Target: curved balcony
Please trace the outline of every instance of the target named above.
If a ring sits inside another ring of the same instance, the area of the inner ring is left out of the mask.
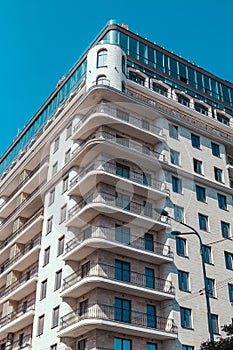
[[[134,189],[135,193],[142,195],[148,196],[148,192],[152,198],[156,200],[162,196],[166,196],[169,195],[169,190],[165,181],[161,181],[154,178],[148,173],[143,173],[143,171],[140,172],[128,167],[128,171],[124,173],[119,171],[116,162],[113,162],[101,160],[99,161],[94,161],[88,166],[83,169],[70,181],[70,185],[67,194],[70,195],[80,195],[83,193],[87,193],[93,188],[93,183],[97,183],[101,181],[110,185],[116,186],[117,182],[119,185],[119,180],[124,179],[125,182],[135,186]]]
[[[139,237],[130,233],[129,237],[117,237],[115,229],[108,227],[94,226],[90,226],[72,239],[66,243],[66,251],[63,257],[64,260],[71,260],[80,261],[95,250],[98,249],[109,249],[116,254],[122,254],[125,256],[131,257],[157,264],[159,264],[173,261],[173,254],[169,246],[152,240],[148,245],[144,237]]]
[[[142,142],[138,142],[128,137],[124,137],[118,134],[112,129],[106,127],[105,126],[103,130],[98,130],[92,134],[75,149],[72,153],[70,163],[73,166],[82,164],[84,166],[92,161],[99,153],[108,151],[107,152],[108,155],[115,159],[117,154],[118,158],[128,159],[137,164],[140,164],[142,168],[151,168],[156,169],[160,166],[160,162],[167,162],[164,154],[154,151],[152,146]],[[82,163],[84,155],[85,157],[85,164]]]
[[[33,299],[26,302],[17,309],[17,310],[10,313],[6,315],[0,319],[0,328],[1,330],[0,335],[0,339],[1,339],[5,338],[8,333],[11,332],[15,333],[16,332],[32,324],[33,322],[35,306],[35,299]]]
[[[146,202],[144,204],[131,200],[121,200],[118,196],[105,192],[93,192],[84,200],[82,200],[69,210],[68,215],[68,219],[66,225],[69,226],[81,227],[92,220],[98,213],[105,213],[106,216],[110,216],[118,220],[130,222],[134,221],[134,224],[139,226],[144,225],[145,228],[164,229],[169,227],[169,219],[158,214],[153,208],[152,203]]]
[[[61,294],[62,297],[70,297],[77,298],[98,287],[120,292],[152,299],[155,300],[162,300],[174,298],[174,289],[172,282],[158,278],[153,277],[149,277],[143,274],[133,271],[128,271],[124,273],[124,278],[122,280],[121,271],[114,266],[103,264],[99,264],[91,267],[87,274],[83,274],[82,268],[67,277],[63,280],[63,286]]]
[[[132,134],[139,139],[143,140],[147,139],[148,142],[154,144],[158,142],[162,142],[166,139],[162,129],[152,124],[152,121],[145,118],[137,117],[133,114],[120,109],[115,106],[103,103],[101,103],[93,107],[88,113],[83,116],[79,123],[74,126],[73,132],[72,139],[84,139],[90,135],[91,131],[102,125],[109,125],[114,124],[114,128],[119,131],[129,133],[127,134]]]
[[[59,337],[76,337],[87,332],[95,329],[99,329],[121,332],[125,334],[164,340],[175,339],[177,336],[177,330],[172,319],[156,316],[153,320],[145,313],[134,311],[129,312],[129,319],[125,323],[119,316],[119,310],[109,305],[95,304],[93,305],[89,305],[87,309],[84,313],[78,309],[69,313],[61,318],[61,325],[58,334]]]

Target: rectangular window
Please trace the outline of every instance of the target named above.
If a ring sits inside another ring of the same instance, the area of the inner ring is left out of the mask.
[[[66,219],[67,205],[65,205],[61,207],[60,212],[60,223],[64,222]]]
[[[115,298],[115,304],[114,308],[115,312],[115,320],[129,323],[131,322],[131,301],[129,300],[119,298]]]
[[[50,350],[58,350],[57,344],[52,344],[54,345],[50,346]]]
[[[218,205],[220,209],[227,210],[227,201],[226,196],[221,194],[217,194],[218,204]]]
[[[55,196],[55,188],[54,188],[50,191],[49,196],[49,204],[50,206],[53,202],[54,204]]]
[[[127,195],[120,193],[116,192],[116,206],[126,210],[130,210],[130,197],[131,196]]]
[[[178,270],[178,281],[179,289],[186,292],[189,291],[189,273],[185,271]]]
[[[44,251],[44,266],[45,266],[49,263],[50,255],[50,247],[47,247]]]
[[[177,193],[181,193],[182,191],[182,184],[180,179],[174,176],[172,176],[172,188],[173,192]]]
[[[143,184],[147,186],[151,186],[152,183],[151,174],[147,173],[143,173]]]
[[[81,340],[78,342],[78,350],[88,350],[88,341],[86,338]]]
[[[184,220],[184,208],[174,205],[174,219],[179,222],[183,222]]]
[[[51,232],[52,231],[53,217],[50,217],[47,221],[47,227],[46,232],[47,234]]]
[[[61,269],[57,271],[56,270],[55,276],[55,280],[54,289],[55,291],[61,288],[62,276],[62,271]]]
[[[128,166],[118,163],[116,163],[116,175],[118,175],[125,178],[129,178],[130,168]]]
[[[150,217],[152,217],[152,204],[149,202],[144,201],[143,203],[144,209],[144,215]]]
[[[197,200],[202,202],[206,202],[206,192],[205,188],[200,186],[196,185],[196,198]]]
[[[188,256],[187,255],[186,246],[186,239],[180,238],[181,237],[176,237],[176,249],[177,255],[184,257]]]
[[[128,227],[123,226],[115,225],[115,240],[122,243],[127,244],[131,243],[130,242],[130,228]]]
[[[202,247],[202,254],[204,263],[211,264],[212,264],[212,260],[211,247],[204,245]]]
[[[216,167],[214,167],[214,172],[215,180],[219,182],[223,183],[223,180],[222,169],[220,169]]]
[[[157,345],[152,343],[147,343],[147,345],[146,350],[157,350]]]
[[[149,233],[145,233],[144,236],[144,248],[149,251],[154,251],[154,239],[153,235]]]
[[[214,314],[211,314],[212,329],[214,334],[219,334],[219,330],[218,319],[218,315]]]
[[[146,287],[154,289],[155,287],[155,282],[154,269],[148,268],[146,266],[145,271],[145,285]]]
[[[214,279],[207,278],[206,280],[207,288],[208,293],[211,298],[215,297],[215,283]]]
[[[225,260],[226,268],[230,270],[233,270],[233,254],[228,252],[223,253],[225,254]]]
[[[67,126],[66,131],[66,139],[68,139],[72,134],[72,123],[71,123]]]
[[[107,55],[108,53],[106,49],[101,49],[97,54],[97,68],[102,67],[106,67],[107,65]]]
[[[153,305],[147,304],[147,308],[146,306],[147,312],[147,327],[154,328],[156,328],[156,307]]]
[[[54,148],[53,153],[55,153],[59,148],[59,143],[60,139],[61,138],[57,137],[54,142]]]
[[[186,345],[182,345],[182,350],[194,350],[194,347],[192,346]]]
[[[180,310],[181,323],[181,327],[190,329],[191,327],[192,329],[191,316],[191,309],[181,307]]]
[[[200,149],[200,136],[199,136],[195,134],[191,134],[191,143],[194,148]]]
[[[202,161],[199,160],[194,158],[193,161],[194,172],[200,174],[202,174]]]
[[[200,113],[205,114],[203,115],[208,115],[208,108],[207,108],[202,104],[195,102],[194,101],[194,106],[195,110],[199,112]],[[199,73],[198,71],[197,74]]]
[[[67,176],[63,178],[62,183],[62,193],[66,192],[68,189],[69,181],[69,177],[67,174]]]
[[[81,302],[80,301],[79,308],[79,315],[82,316],[87,314],[88,310],[88,299],[85,300]]]
[[[58,306],[54,308],[53,307],[52,318],[52,328],[57,327],[59,323],[59,306]]]
[[[41,282],[41,291],[40,298],[41,300],[45,298],[46,298],[47,290],[47,279]]]
[[[58,239],[57,255],[57,256],[61,256],[59,255],[63,254],[64,250],[65,237],[64,235]]]
[[[43,334],[44,328],[44,323],[45,315],[41,315],[38,319],[37,334],[38,336]]]
[[[115,337],[114,340],[114,350],[131,350],[131,340],[128,339],[118,338]]]
[[[123,281],[130,282],[130,264],[126,262],[118,260],[115,260],[115,279]]]
[[[213,155],[217,157],[220,157],[220,148],[218,144],[211,142],[211,146],[212,154]]]
[[[124,121],[129,122],[129,113],[125,111],[118,109],[117,108],[116,113],[117,118],[118,118]]]
[[[68,149],[65,154],[65,165],[71,158],[71,149]]]
[[[83,278],[89,275],[90,269],[90,261],[87,262],[81,266],[81,277]]]
[[[180,153],[176,151],[171,149],[170,152],[170,159],[171,163],[175,165],[179,165],[180,163]]]
[[[53,164],[52,169],[52,176],[53,176],[57,173],[58,169],[58,162],[57,162]]]
[[[178,139],[178,126],[171,124],[169,124],[169,135],[171,138]]]
[[[230,224],[225,222],[221,221],[221,228],[222,236],[225,238],[229,238],[230,236]]]
[[[199,221],[199,228],[204,231],[208,232],[209,231],[208,224],[208,217],[205,215],[199,213],[198,215]]]
[[[233,303],[233,284],[228,284],[229,299],[230,302]]]
[[[24,333],[20,333],[19,336],[18,345],[21,347],[25,346],[24,345],[24,343],[26,343],[25,339],[26,341],[25,337],[26,338],[24,335]]]

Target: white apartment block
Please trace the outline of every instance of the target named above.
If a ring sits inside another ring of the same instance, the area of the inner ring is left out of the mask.
[[[111,21],[65,78],[61,80],[53,93],[17,138],[1,157],[0,168],[0,350],[198,350],[202,340],[216,339],[223,334],[221,327],[233,321],[233,244],[232,240],[233,212],[233,85],[129,31],[126,25],[119,26]]]

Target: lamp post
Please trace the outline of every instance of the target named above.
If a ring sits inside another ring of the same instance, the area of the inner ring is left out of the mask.
[[[203,275],[205,291],[206,302],[207,312],[208,325],[209,331],[210,341],[214,343],[214,339],[213,330],[211,316],[210,306],[210,302],[208,288],[206,270],[204,258],[203,253],[203,243],[200,234],[191,226],[181,221],[177,221],[175,218],[171,217],[167,211],[163,209],[161,210],[155,209],[163,216],[165,216],[175,221],[180,223],[181,225],[191,229],[191,232],[183,232],[185,233],[178,231],[172,231],[171,234],[175,236],[184,235],[190,235],[192,234],[197,236],[199,240],[200,246],[200,251],[202,266]]]

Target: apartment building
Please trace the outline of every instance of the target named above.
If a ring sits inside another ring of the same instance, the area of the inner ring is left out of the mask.
[[[220,326],[231,323],[233,318],[233,244],[232,240],[233,148],[233,85],[129,31],[127,27],[110,21],[66,77],[59,82],[55,90],[17,138],[1,157],[0,164],[0,349],[67,350],[198,350],[202,341],[224,335]]]

